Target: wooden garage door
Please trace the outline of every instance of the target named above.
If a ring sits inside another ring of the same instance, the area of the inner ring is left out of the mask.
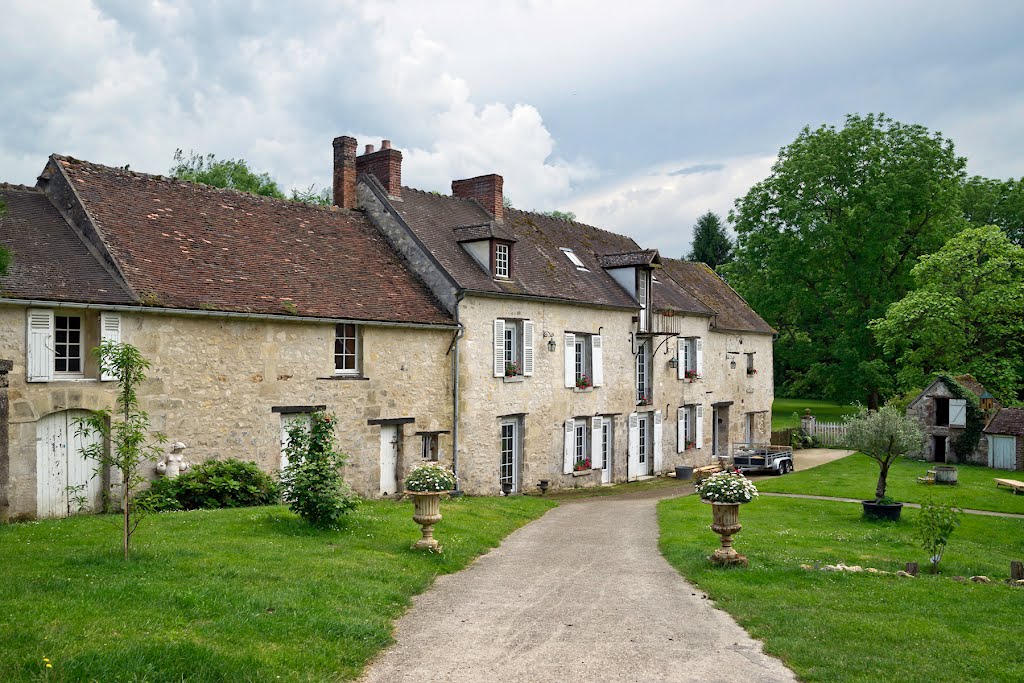
[[[86,415],[86,411],[71,410],[50,414],[40,419],[36,426],[37,456],[37,517],[65,517],[80,510],[74,496],[81,495],[86,497],[87,511],[99,510],[101,495],[101,478],[95,474],[97,463],[82,456],[80,449],[100,439],[97,435],[86,438],[78,436],[75,420]],[[68,487],[84,486],[80,494],[69,494]]]
[[[1001,469],[1015,469],[1016,465],[1016,450],[1015,437],[1011,436],[1001,436],[989,435],[990,445],[990,467]]]

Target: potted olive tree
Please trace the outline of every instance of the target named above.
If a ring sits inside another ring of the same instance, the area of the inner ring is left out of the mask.
[[[848,446],[869,457],[878,464],[879,472],[874,499],[862,501],[865,516],[870,518],[896,520],[900,518],[902,505],[886,495],[888,473],[896,459],[921,446],[923,435],[916,421],[908,417],[895,406],[884,406],[877,411],[862,411],[856,416],[849,420],[846,439]]]
[[[433,537],[433,526],[443,519],[439,509],[440,497],[455,488],[457,481],[454,473],[439,464],[427,462],[415,467],[405,481],[406,492],[413,497],[415,509],[413,520],[422,527],[422,537],[414,544],[413,549],[426,549],[438,552],[442,549]]]

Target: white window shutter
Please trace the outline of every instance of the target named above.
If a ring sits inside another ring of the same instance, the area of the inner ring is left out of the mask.
[[[494,377],[503,377],[505,373],[504,336],[504,328],[505,324],[503,319],[494,319],[494,342],[493,373]]]
[[[524,376],[532,376],[534,373],[534,323],[530,320],[524,320],[522,324],[523,332],[523,356],[522,371]]]
[[[121,342],[121,319],[119,313],[109,312],[102,312],[100,316],[100,329],[101,341]],[[118,378],[110,371],[103,371],[101,374],[101,381],[114,381]]]
[[[653,438],[653,455],[654,473],[657,474],[661,472],[663,468],[662,439],[663,435],[663,415],[661,410],[654,411]]]
[[[43,382],[52,381],[54,368],[54,314],[53,310],[37,309],[29,309],[27,313],[27,347],[26,380],[30,382]]]
[[[695,369],[698,376],[703,377],[703,340],[698,336],[695,341]]]
[[[603,385],[603,343],[602,336],[598,334],[591,337],[591,348],[592,380],[593,386],[597,387]]]
[[[681,380],[685,378],[685,373],[687,365],[686,360],[687,346],[686,339],[682,337],[676,337],[677,347],[676,351],[677,367],[677,378]]]
[[[575,420],[569,417],[564,424],[564,438],[563,471],[564,474],[570,474],[573,470],[575,450]]]
[[[695,437],[694,439],[696,448],[702,448],[703,442],[703,428],[704,410],[703,406],[699,404],[695,406]]]
[[[591,421],[591,455],[592,465],[596,468],[597,463],[603,463],[602,443],[603,427],[603,417],[594,417]]]
[[[576,386],[575,377],[575,335],[572,333],[564,333],[564,354],[565,364],[564,377],[565,387],[571,388]]]
[[[630,413],[628,420],[628,480],[633,481],[638,478],[639,462],[639,417],[637,413]]]
[[[685,449],[685,445],[687,438],[687,430],[688,426],[687,422],[687,410],[685,406],[680,406],[677,410],[677,453],[682,453]]]
[[[949,426],[954,427],[966,427],[966,400],[962,399],[951,399],[949,402]]]

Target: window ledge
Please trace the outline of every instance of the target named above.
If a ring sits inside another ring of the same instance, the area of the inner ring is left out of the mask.
[[[512,376],[505,376],[502,378],[504,383],[519,383],[524,381],[525,377],[522,375],[516,375]]]
[[[598,470],[590,469],[584,470],[574,471],[571,473],[573,477],[587,476],[592,474]]]
[[[576,393],[589,393],[593,391],[594,387],[581,388],[577,387],[573,387],[573,392]]]
[[[684,378],[683,381],[685,383],[694,383],[702,380],[704,378],[700,377],[696,377],[698,378]]]
[[[43,384],[66,383],[100,382],[100,378],[84,377],[75,377],[63,376],[65,377],[54,376],[51,380],[42,381],[26,382],[30,384]],[[117,382],[110,382],[115,386]]]
[[[368,380],[371,378],[361,375],[332,375],[334,376],[320,377],[316,378],[319,380],[327,380],[331,381],[346,380],[354,380],[359,381]]]

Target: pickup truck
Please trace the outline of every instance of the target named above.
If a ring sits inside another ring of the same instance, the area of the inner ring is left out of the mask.
[[[731,445],[733,466],[743,472],[769,472],[775,475],[781,475],[793,471],[793,451],[791,447],[754,443],[736,443]]]

